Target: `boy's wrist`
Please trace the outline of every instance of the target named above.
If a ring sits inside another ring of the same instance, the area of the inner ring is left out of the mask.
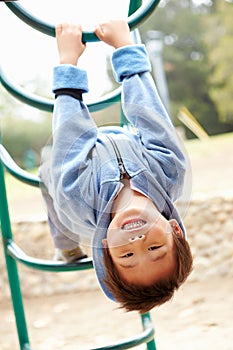
[[[127,46],[133,45],[133,43],[130,39],[129,41],[125,41],[119,42],[114,45],[115,50],[116,49]]]
[[[78,59],[76,58],[65,56],[60,56],[59,63],[62,64],[70,64],[76,66],[77,66],[78,63]]]

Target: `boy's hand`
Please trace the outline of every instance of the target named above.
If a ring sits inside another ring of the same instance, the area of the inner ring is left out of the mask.
[[[130,30],[128,25],[126,21],[122,20],[111,20],[111,21],[104,23],[98,25],[94,31],[98,38],[104,42],[112,46],[116,49],[124,46],[131,45],[132,45],[132,40],[130,34]]]
[[[82,41],[82,30],[81,25],[77,25],[65,23],[63,23],[56,26],[56,36],[57,44],[60,60],[60,64],[68,64],[77,65],[78,60],[84,51],[86,46]]]

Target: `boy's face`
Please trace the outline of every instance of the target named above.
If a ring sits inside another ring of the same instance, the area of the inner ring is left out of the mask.
[[[116,212],[110,224],[107,234],[107,239],[103,240],[103,246],[108,247],[115,266],[125,282],[135,284],[146,285],[150,285],[160,279],[171,275],[175,267],[175,256],[174,251],[172,230],[181,235],[183,234],[178,224],[175,220],[168,221],[160,214],[154,204],[146,197],[139,195],[135,202],[130,204],[127,209],[123,211]]]

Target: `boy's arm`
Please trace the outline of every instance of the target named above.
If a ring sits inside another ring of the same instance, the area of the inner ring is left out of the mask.
[[[56,33],[60,64],[54,68],[53,90],[56,96],[53,119],[53,145],[51,171],[51,184],[50,193],[54,199],[54,205],[63,224],[73,231],[77,231],[77,227],[72,226],[75,222],[78,227],[78,213],[85,210],[85,203],[78,199],[83,196],[82,188],[86,188],[87,193],[93,193],[91,177],[84,176],[83,174],[90,163],[90,151],[95,146],[97,135],[96,125],[92,119],[86,106],[79,97],[79,95],[88,91],[88,84],[86,72],[76,66],[78,59],[84,51],[85,46],[81,41],[82,34],[81,27],[64,24],[57,27]],[[81,189],[80,182],[83,186]],[[93,218],[89,218],[91,222]]]
[[[185,159],[177,138],[174,127],[162,103],[150,73],[151,67],[144,45],[133,45],[130,39],[130,32],[127,24],[122,21],[112,21],[105,24],[95,32],[100,39],[113,46],[117,50],[113,53],[112,62],[116,80],[123,85],[122,99],[124,112],[126,117],[137,129],[142,143],[150,153],[160,164],[166,177],[168,186],[167,190],[173,198],[179,197],[178,189],[182,187],[184,175],[185,163]],[[152,168],[154,164],[149,164]]]
[[[55,94],[56,99],[55,104],[55,111],[53,119],[53,130],[55,130],[73,113],[82,110],[83,106],[78,102],[82,101],[82,94],[88,91],[87,77],[86,72],[78,68],[77,69],[78,60],[83,53],[86,47],[84,43],[82,43],[82,29],[80,25],[76,25],[65,23],[63,23],[56,26],[56,39],[59,58],[59,66],[54,68],[53,83],[53,91]],[[77,103],[73,102],[76,106],[69,107],[69,98],[67,103],[63,103],[67,106],[60,111],[63,113],[57,113],[63,104],[59,100],[59,95],[71,96],[77,99]]]
[[[135,127],[141,140],[152,160],[149,164],[153,173],[156,169],[155,163],[159,163],[165,177],[162,182],[166,185],[166,191],[173,200],[177,199],[181,195],[184,179],[186,165],[186,161],[182,150],[174,127],[159,96],[153,80],[149,71],[149,63],[144,46],[140,45],[136,45],[116,50],[113,56],[113,64],[117,80],[123,84],[122,101],[122,105],[125,116]]]

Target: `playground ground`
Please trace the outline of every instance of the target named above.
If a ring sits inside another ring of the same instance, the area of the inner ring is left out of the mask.
[[[87,293],[60,295],[25,300],[31,340],[31,344],[35,350],[81,350],[94,348],[115,340],[134,335],[140,330],[139,318],[135,313],[125,314],[119,310],[114,310],[115,306],[105,298],[99,290]],[[150,313],[156,330],[157,350],[232,350],[233,338],[232,332],[233,304],[232,281],[228,279],[217,278],[199,283],[187,283],[178,293],[172,302]],[[1,301],[0,306],[1,313],[0,338],[1,350],[18,350],[14,321],[10,303]],[[146,346],[141,346],[137,349],[144,350]]]
[[[60,295],[53,295],[48,297],[26,298],[25,303],[29,327],[29,332],[33,349],[38,350],[69,350],[86,349],[100,346],[120,338],[134,335],[140,328],[139,317],[134,313],[125,314],[120,310],[115,310],[116,305],[107,300],[100,291],[95,290],[84,293],[72,293]],[[151,314],[156,331],[157,350],[207,350],[211,349],[232,350],[233,342],[232,328],[233,312],[233,284],[232,279],[216,276],[212,278],[194,282],[187,282],[176,295],[172,302],[152,311]],[[232,191],[233,158],[232,154],[233,134],[223,138],[213,138],[208,143],[202,144],[195,142],[189,144],[188,148],[193,170],[193,197],[204,196],[233,196]],[[2,322],[0,322],[0,350],[17,350],[18,346],[12,310],[10,302],[3,300],[0,295],[0,313]],[[25,211],[30,214],[29,208],[25,206],[13,190],[11,196],[14,203],[12,207],[12,213],[17,220],[24,219]],[[22,190],[24,197],[31,199],[32,207],[31,218],[36,221],[36,217],[44,214],[37,209],[39,200]],[[137,349],[145,349],[145,346],[141,346]]]

